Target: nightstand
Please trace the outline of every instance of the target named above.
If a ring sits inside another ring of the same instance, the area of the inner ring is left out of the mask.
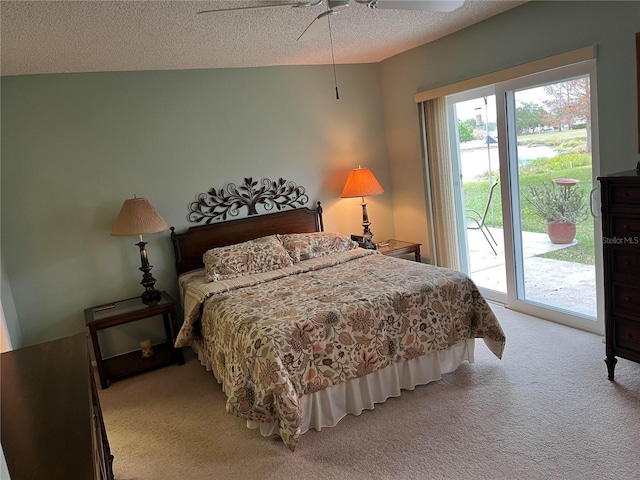
[[[176,362],[180,365],[185,364],[182,348],[174,348],[174,341],[180,327],[177,317],[176,308],[176,303],[168,293],[163,291],[161,299],[156,305],[145,305],[139,297],[128,299],[85,309],[85,319],[92,340],[100,382],[103,389],[107,388],[113,381],[130,375]],[[166,342],[153,346],[154,355],[148,357],[143,357],[140,349],[135,351],[103,359],[97,333],[100,330],[160,315],[162,314],[166,338]]]
[[[376,243],[376,250],[385,255],[396,257],[400,257],[406,254],[414,254],[416,262],[421,262],[420,248],[421,244],[408,242],[392,239]]]

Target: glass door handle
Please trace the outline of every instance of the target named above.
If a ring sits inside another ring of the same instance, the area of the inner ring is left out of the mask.
[[[599,187],[597,186],[591,189],[589,197],[589,202],[590,212],[593,218],[598,218],[602,215],[600,215],[600,211],[599,207],[598,210],[597,215],[594,209],[594,204],[600,205],[600,203],[599,198],[596,199],[594,194],[598,194],[599,196]]]

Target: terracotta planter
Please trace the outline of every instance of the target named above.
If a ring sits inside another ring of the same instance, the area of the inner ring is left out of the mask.
[[[576,223],[548,222],[547,225],[547,232],[550,239],[552,243],[557,244],[567,244],[572,243],[575,237],[576,231]]]

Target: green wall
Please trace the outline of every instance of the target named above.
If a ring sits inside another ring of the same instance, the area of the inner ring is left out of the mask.
[[[398,238],[409,238],[426,243],[428,230],[423,175],[423,159],[417,107],[413,99],[415,93],[590,45],[597,45],[597,87],[601,174],[634,168],[638,160],[637,129],[637,98],[635,54],[635,33],[640,31],[640,2],[538,1],[525,4],[439,40],[381,62],[381,77],[387,145],[391,170],[395,227]]]
[[[241,183],[245,177],[293,180],[306,188],[311,202],[322,201],[325,208],[325,230],[353,233],[362,231],[360,199],[339,199],[349,171],[361,164],[372,169],[385,189],[390,187],[384,135],[378,64],[337,67],[341,100],[335,100],[332,66],[284,67],[213,70],[96,73],[2,77],[2,254],[19,320],[23,346],[84,331],[84,308],[138,295],[142,290],[137,237],[111,237],[110,232],[123,201],[136,195],[148,198],[167,222],[181,231],[192,225],[187,221],[188,205],[201,193],[230,182]],[[144,236],[158,288],[177,294],[177,281],[168,231]],[[163,330],[154,319],[144,324],[108,330],[103,337],[107,354],[135,348],[144,335],[160,340]],[[389,193],[369,199],[369,209],[374,231],[380,239],[394,236]]]

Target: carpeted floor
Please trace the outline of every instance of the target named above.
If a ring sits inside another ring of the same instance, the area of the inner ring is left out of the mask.
[[[106,428],[114,457],[114,472],[117,480],[210,479],[547,479],[610,480],[640,478],[640,365],[620,359],[616,369],[616,382],[607,381],[603,338],[493,306],[508,337],[504,360],[495,359],[481,340],[477,340],[475,364],[466,363],[440,381],[417,388],[357,416],[346,417],[335,428],[306,432],[292,454],[279,439],[264,439],[256,431],[245,429],[243,421],[225,412],[225,397],[212,377],[190,353],[184,366],[171,366],[123,380],[100,392]]]

